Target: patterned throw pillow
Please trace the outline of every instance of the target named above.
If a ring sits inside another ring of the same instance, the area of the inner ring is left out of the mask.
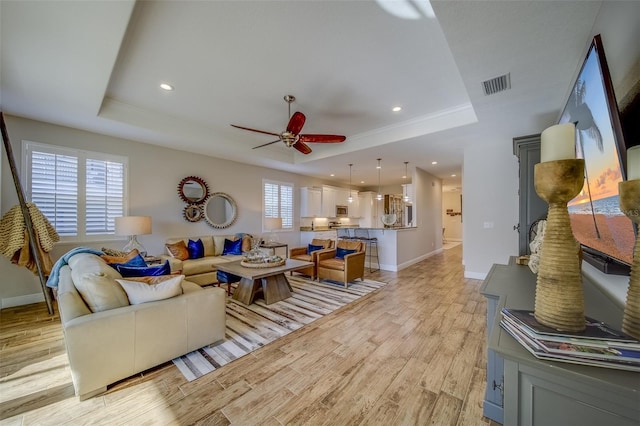
[[[345,256],[349,254],[355,253],[356,251],[355,249],[351,250],[339,248],[337,248],[336,251],[336,258],[340,259],[344,259]]]
[[[222,255],[242,255],[242,239],[236,240],[237,241],[233,241],[226,239],[225,239],[223,252]]]
[[[135,249],[128,253],[121,252],[125,254],[121,256],[107,254],[99,256],[108,264],[117,263],[125,263],[136,257],[139,253],[137,249]],[[105,250],[103,247],[102,251],[105,252]]]
[[[189,259],[189,252],[187,247],[184,241],[182,240],[172,244],[165,244],[165,246],[170,255],[175,258],[181,260],[185,260]]]
[[[196,259],[204,257],[204,245],[201,239],[194,241],[189,239],[187,246],[189,257],[189,259]]]
[[[104,254],[104,255],[118,257],[125,257],[131,253],[132,252],[127,252],[119,250],[102,247],[101,250]],[[137,252],[137,248],[133,250]]]

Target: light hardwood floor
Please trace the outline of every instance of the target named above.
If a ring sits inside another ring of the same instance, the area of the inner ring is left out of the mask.
[[[486,340],[485,327],[486,304],[479,292],[481,281],[464,279],[460,245],[396,273],[382,271],[367,275],[372,279],[389,282],[384,288],[193,382],[187,382],[173,364],[168,363],[116,384],[102,395],[79,403],[74,393],[58,316],[48,317],[44,303],[5,309],[0,312],[0,424],[22,425],[41,424],[147,424],[296,425],[301,424],[352,425],[497,425],[482,416],[482,402],[486,378],[485,361]]]

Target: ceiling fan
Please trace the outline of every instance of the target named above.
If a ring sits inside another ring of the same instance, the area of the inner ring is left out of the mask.
[[[292,147],[304,154],[308,154],[312,152],[310,147],[305,143],[337,143],[345,141],[346,137],[339,135],[317,134],[299,134],[305,122],[306,118],[304,114],[300,112],[296,112],[291,116],[291,103],[295,101],[295,97],[291,95],[285,95],[284,100],[288,103],[289,109],[289,121],[285,131],[281,133],[276,133],[259,130],[231,124],[231,126],[241,129],[276,136],[279,138],[274,141],[254,147],[255,149],[270,145],[280,141],[284,142],[287,147]]]

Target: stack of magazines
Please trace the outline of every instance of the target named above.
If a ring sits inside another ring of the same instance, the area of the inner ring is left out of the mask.
[[[533,311],[508,309],[501,309],[502,318],[500,325],[515,339],[537,358],[563,362],[640,372],[640,341],[612,328],[605,323],[586,317],[586,329],[581,332],[561,332],[541,324],[535,319]]]

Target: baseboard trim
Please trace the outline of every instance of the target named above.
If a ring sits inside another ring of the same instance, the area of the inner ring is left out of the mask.
[[[464,276],[465,278],[482,280],[486,279],[487,273],[474,272],[470,271],[466,271],[464,272]]]
[[[402,263],[398,265],[395,271],[399,271],[419,262],[435,255],[443,252],[445,250],[442,248],[440,248],[430,252],[418,257]]]
[[[45,301],[43,293],[36,293],[34,294],[24,295],[20,296],[5,298],[0,299],[0,309],[31,304],[37,303]]]

